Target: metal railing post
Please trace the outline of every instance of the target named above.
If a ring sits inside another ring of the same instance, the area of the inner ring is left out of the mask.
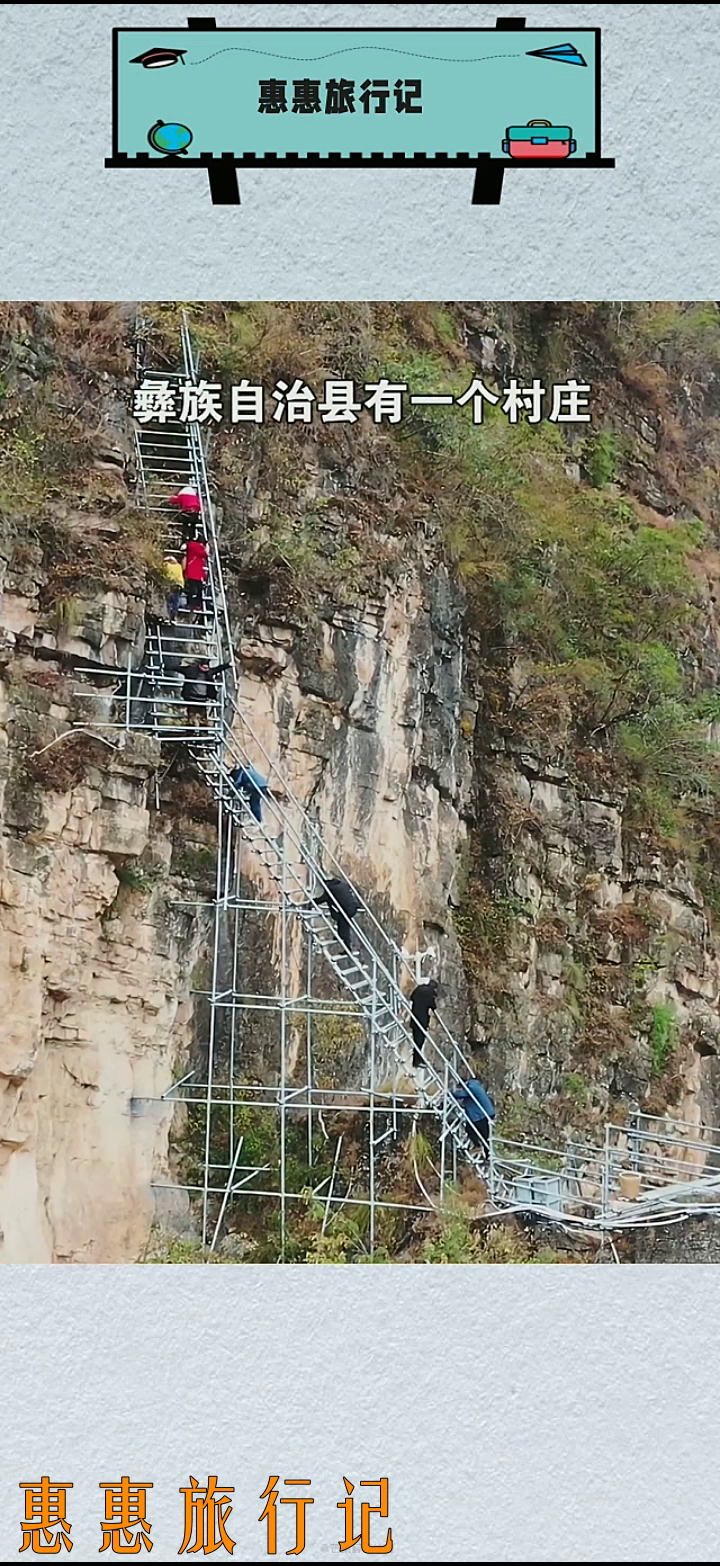
[[[446,1170],[446,1146],[449,1127],[448,1121],[449,1070],[446,1062],[445,1066],[443,1090],[443,1105],[442,1109],[440,1157],[440,1203],[443,1205]]]
[[[126,692],[125,717],[125,723],[126,731],[129,731],[131,726],[131,690],[132,652],[129,648],[127,659]]]
[[[370,1157],[369,1181],[370,1213],[370,1228],[369,1239],[371,1256],[374,1256],[375,1244],[375,1098],[376,1054],[377,1002],[377,963],[373,964],[372,982],[372,996],[370,1026],[370,1102],[369,1125]]]
[[[488,1190],[493,1208],[495,1205],[496,1197],[495,1141],[494,1125],[492,1120],[488,1120]]]
[[[610,1128],[607,1124],[605,1128],[604,1149],[603,1173],[602,1186],[602,1218],[606,1217],[610,1208]]]
[[[287,854],[285,836],[283,832],[282,839],[281,930],[281,974],[280,1085],[281,1102],[280,1112],[281,1234],[280,1259],[284,1263],[286,1252],[286,1043],[287,1009],[286,981],[287,975]]]

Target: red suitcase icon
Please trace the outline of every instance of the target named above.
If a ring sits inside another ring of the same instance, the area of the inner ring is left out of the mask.
[[[512,157],[525,160],[534,159],[547,159],[560,160],[565,159],[576,151],[576,143],[570,126],[553,126],[549,121],[540,119],[528,122],[525,126],[507,126],[505,137],[502,143],[502,151]]]

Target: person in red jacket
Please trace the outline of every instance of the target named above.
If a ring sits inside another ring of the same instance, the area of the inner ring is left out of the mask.
[[[201,510],[201,505],[197,491],[193,486],[185,486],[169,499],[168,504],[179,509],[183,513],[188,513],[197,517]]]
[[[207,578],[208,568],[208,549],[205,541],[197,537],[194,529],[185,546],[184,574],[187,608],[196,614],[203,611],[203,585]]]
[[[197,490],[192,486],[183,486],[176,494],[169,498],[168,505],[176,509],[181,519],[183,542],[192,535],[193,527],[201,514],[201,504]]]

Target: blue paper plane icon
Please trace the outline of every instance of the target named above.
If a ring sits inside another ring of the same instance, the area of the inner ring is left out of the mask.
[[[566,44],[544,48],[527,52],[528,54],[560,63],[565,63],[582,66],[586,66],[586,61],[570,42]]]

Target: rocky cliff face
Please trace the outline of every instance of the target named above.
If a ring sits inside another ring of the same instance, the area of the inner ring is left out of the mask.
[[[457,872],[464,831],[463,816],[471,779],[467,741],[459,726],[462,709],[462,598],[444,570],[425,582],[415,570],[404,575],[393,592],[365,605],[351,623],[340,613],[294,635],[285,624],[258,625],[239,642],[241,708],[248,722],[238,730],[251,749],[255,735],[269,757],[279,757],[292,792],[311,811],[327,847],[368,894],[376,911],[413,949],[439,942],[457,968],[457,949],[452,932],[451,908],[458,901]]]
[[[443,986],[443,1016],[473,1050],[509,1129],[561,1134],[569,1126],[590,1130],[634,1103],[717,1124],[720,960],[713,928],[714,791],[701,781],[702,826],[689,838],[653,774],[638,772],[636,725],[655,697],[657,670],[617,677],[628,707],[614,706],[614,680],[591,693],[602,714],[580,728],[600,655],[578,641],[578,584],[566,574],[561,589],[576,607],[571,685],[568,653],[539,654],[491,530],[479,563],[468,558],[468,534],[498,476],[473,474],[475,512],[458,484],[443,492],[434,466],[438,441],[422,427],[415,462],[384,433],[331,447],[285,430],[223,436],[214,455],[246,720],[383,922],[412,950],[434,948]],[[125,319],[104,322],[108,369],[78,349],[74,319],[40,319],[29,320],[7,376],[0,594],[0,932],[0,1260],[131,1261],[143,1253],[153,1215],[151,1181],[168,1179],[171,1117],[162,1105],[141,1114],[132,1101],[159,1100],[194,1052],[209,931],[194,903],[213,881],[214,812],[192,778],[168,766],[151,740],[101,729],[110,696],[82,697],[78,661],[139,662],[158,553],[133,507]],[[632,498],[642,525],[659,535],[700,514],[709,532],[687,551],[699,612],[676,654],[692,693],[713,692],[718,665],[712,527],[717,497],[713,374],[700,376],[691,349],[669,412],[674,370],[659,362],[640,386],[637,367],[583,360],[608,348],[579,323],[563,371],[593,375],[604,414],[623,424],[625,444],[611,474],[598,472],[611,448],[569,446],[561,462],[571,492],[604,491],[617,509]],[[539,306],[498,313],[475,305],[459,312],[451,346],[445,321],[433,320],[435,362],[469,356],[487,374],[527,373],[536,339],[552,337]],[[82,392],[93,419],[49,436],[37,399],[50,383],[56,403]],[[563,535],[553,544],[533,539],[529,558],[544,593],[562,572]],[[247,938],[248,976],[272,978],[277,939]],[[363,328],[399,351],[382,315]],[[664,614],[670,567],[663,561],[654,599]],[[715,739],[715,712],[684,714]],[[331,335],[331,369],[340,374],[347,349]],[[511,635],[496,606],[503,592],[516,622]],[[621,767],[612,745],[619,730],[632,761]],[[17,445],[39,428],[42,457]],[[286,370],[282,339],[267,363]],[[680,756],[694,765],[694,730]],[[261,887],[258,869],[248,856],[243,869]],[[615,600],[596,609],[611,625]],[[297,358],[310,352],[298,327]],[[632,559],[627,581],[646,569]],[[681,690],[668,675],[668,702]]]
[[[163,1152],[169,1116],[154,1124],[132,1116],[133,1097],[162,1095],[186,1049],[190,1021],[189,978],[198,939],[182,917],[172,916],[161,893],[146,896],[123,883],[123,870],[149,851],[160,871],[171,856],[167,836],[152,823],[147,807],[148,760],[136,743],[87,769],[87,780],[70,789],[50,789],[35,797],[32,820],[6,796],[0,901],[3,935],[0,981],[3,1003],[0,1141],[0,1203],[3,1261],[119,1261],[137,1254],[146,1236],[152,1208],[150,1181]],[[5,732],[12,745],[13,719]]]
[[[172,777],[155,798],[160,754],[151,739],[105,731],[108,742],[57,738],[84,707],[75,695],[81,679],[19,651],[25,632],[7,634],[2,709],[5,767],[0,914],[4,937],[0,978],[6,1021],[0,1063],[2,1087],[0,1206],[3,1260],[122,1261],[141,1254],[153,1216],[152,1179],[167,1180],[171,1114],[160,1106],[136,1109],[132,1100],[158,1099],[183,1071],[195,1039],[192,976],[207,955],[208,928],[182,900],[206,895],[212,886],[213,805],[204,821],[189,819]],[[309,630],[257,620],[238,641],[242,704],[253,733],[269,755],[277,757],[296,798],[311,810],[330,849],[365,890],[376,912],[409,947],[437,951],[443,970],[447,1012],[461,1029],[467,1004],[464,977],[452,917],[470,767],[459,719],[462,708],[462,599],[444,570],[427,583],[410,571],[393,594],[369,604],[352,624],[338,613]],[[272,987],[277,941],[267,929],[249,933],[240,957],[248,990],[261,981]],[[21,619],[17,595],[7,588],[0,607],[6,630]],[[73,654],[90,657],[86,626],[73,628]],[[244,869],[261,894],[262,870],[248,852]],[[116,661],[105,639],[95,652]]]
[[[718,1079],[715,1062],[720,1037],[718,949],[696,884],[683,860],[670,862],[626,834],[621,800],[610,792],[582,791],[561,770],[542,772],[530,758],[508,763],[505,757],[491,761],[491,774],[500,798],[520,819],[503,883],[509,885],[514,914],[501,968],[482,977],[475,990],[476,1036],[485,1046],[488,1074],[502,1097],[515,1096],[510,1110],[519,1131],[530,1128],[531,1114],[558,1133],[568,1121],[589,1126],[635,1105],[670,1113],[690,1125],[716,1124]],[[653,1026],[658,1016],[672,1026],[673,1068],[657,1091],[662,1061],[653,1060]]]

